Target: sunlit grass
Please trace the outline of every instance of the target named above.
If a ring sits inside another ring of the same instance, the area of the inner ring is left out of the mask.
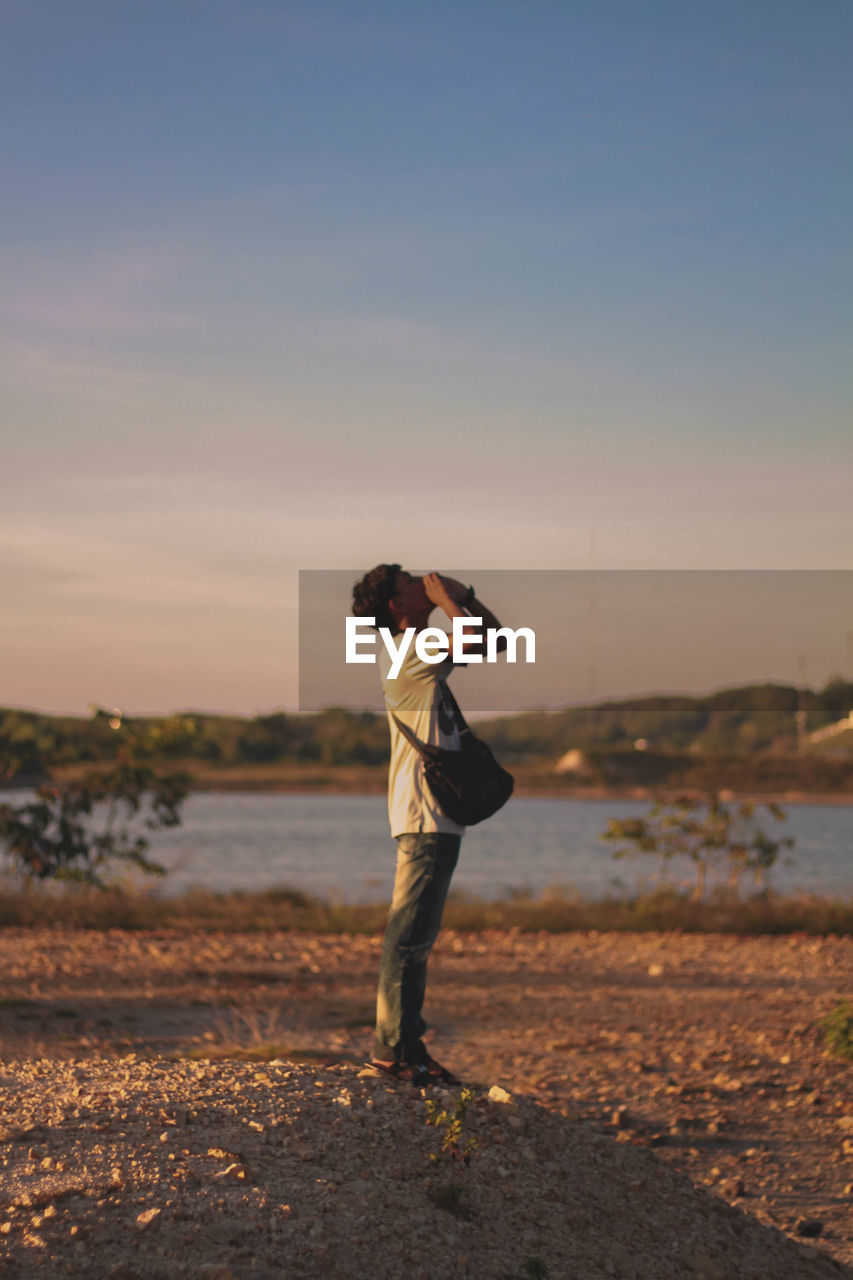
[[[293,1045],[292,1034],[281,1005],[272,1007],[251,1004],[224,1009],[214,1021],[214,1028],[205,1034],[204,1043],[180,1052],[178,1056],[192,1060],[220,1061],[231,1060],[259,1063],[281,1060],[297,1065],[318,1065],[346,1061],[357,1064],[360,1060],[357,1056],[324,1047],[315,1048]]]
[[[464,931],[503,930],[561,932],[584,931],[651,931],[720,932],[749,935],[800,932],[813,935],[853,935],[853,900],[802,894],[780,895],[771,892],[743,898],[722,889],[697,902],[689,892],[666,887],[650,892],[591,901],[552,890],[540,896],[516,892],[501,901],[489,902],[466,896],[452,896],[444,913],[444,927]],[[103,890],[69,886],[61,891],[0,889],[0,927],[55,927],[93,929],[264,932],[291,930],[327,934],[377,934],[383,931],[388,908],[386,903],[352,904],[326,901],[286,887],[250,892],[219,893],[198,889],[171,898],[152,891],[124,888]]]

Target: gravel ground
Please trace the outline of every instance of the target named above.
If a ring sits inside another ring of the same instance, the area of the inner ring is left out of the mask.
[[[844,939],[745,939],[692,935],[599,935],[443,934],[431,963],[432,1050],[475,1084],[467,1130],[479,1143],[467,1166],[451,1166],[419,1094],[359,1072],[369,1037],[379,938],[5,930],[0,933],[0,1036],[0,1274],[135,1277],[470,1277],[474,1280],[621,1277],[712,1279],[853,1275],[853,1126],[851,1067],[824,1054],[816,1021],[851,990],[853,945]],[[274,1062],[236,1061],[242,1051],[278,1054]]]

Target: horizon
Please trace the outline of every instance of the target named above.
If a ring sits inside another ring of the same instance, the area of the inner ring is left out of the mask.
[[[838,673],[820,684],[803,686],[770,679],[717,686],[702,690],[668,689],[647,690],[623,696],[606,696],[591,702],[586,701],[563,703],[553,706],[532,706],[509,712],[472,712],[469,718],[477,721],[489,718],[509,718],[539,713],[552,714],[657,698],[682,698],[700,700],[723,693],[768,687],[793,690],[797,692],[818,696],[832,683],[839,679],[848,684],[853,682]],[[371,707],[342,706],[334,702],[318,710],[305,711],[279,706],[263,712],[252,713],[212,710],[194,706],[179,708],[164,712],[128,711],[123,708],[94,706],[88,713],[50,710],[25,706],[0,705],[0,711],[50,717],[85,720],[92,720],[100,713],[119,713],[123,721],[168,719],[172,717],[204,717],[228,719],[252,719],[281,714],[291,717],[320,715],[325,712],[341,710],[353,714],[368,713],[381,716],[385,715]]]

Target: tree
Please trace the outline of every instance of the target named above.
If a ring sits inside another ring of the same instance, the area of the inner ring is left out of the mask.
[[[820,695],[820,698],[826,721],[831,723],[843,719],[853,711],[853,684],[840,676],[835,676],[828,681]]]
[[[0,839],[14,868],[27,884],[50,879],[80,882],[105,887],[104,872],[115,862],[131,864],[151,874],[162,874],[164,869],[148,858],[149,837],[142,833],[180,824],[180,809],[189,787],[189,778],[184,773],[164,772],[157,766],[158,758],[180,749],[182,742],[195,732],[195,724],[187,717],[175,717],[155,730],[136,727],[118,713],[95,709],[95,716],[104,718],[120,739],[116,762],[87,772],[81,777],[62,785],[44,784],[37,789],[35,799],[18,805],[0,804]],[[14,771],[14,760],[3,763],[7,774]]]
[[[727,871],[729,887],[737,892],[743,875],[750,872],[757,890],[764,886],[767,872],[774,866],[782,849],[792,847],[793,839],[789,837],[774,839],[756,823],[756,810],[760,807],[752,800],[731,807],[722,802],[715,792],[702,799],[684,795],[668,801],[658,800],[644,817],[610,821],[601,838],[625,844],[613,853],[615,858],[645,853],[661,859],[661,879],[665,878],[667,869],[673,857],[686,857],[694,863],[696,874],[695,900],[704,898],[710,872],[722,869]],[[768,803],[764,807],[774,820],[784,821],[785,815],[779,806]]]

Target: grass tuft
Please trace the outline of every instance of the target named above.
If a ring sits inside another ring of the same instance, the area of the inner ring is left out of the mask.
[[[458,1182],[446,1182],[430,1188],[428,1194],[430,1199],[436,1206],[462,1221],[469,1222],[473,1221],[473,1214],[471,1210],[465,1203],[463,1189]]]
[[[847,1000],[840,1000],[819,1024],[822,1031],[827,1050],[834,1055],[853,1062],[853,1012]]]

